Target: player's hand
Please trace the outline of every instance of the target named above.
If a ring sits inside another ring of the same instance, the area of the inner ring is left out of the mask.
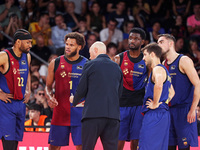
[[[7,102],[11,103],[11,102],[10,98],[14,98],[13,95],[14,94],[10,94],[3,92],[1,89],[0,92],[0,100],[4,101],[5,103],[9,103]]]
[[[73,103],[74,97],[72,92],[71,95],[69,99],[70,103]]]
[[[146,103],[147,107],[147,108],[154,109],[158,108],[161,103],[162,105],[162,102],[156,103],[152,100],[150,99],[148,99]]]
[[[52,97],[50,97],[47,101],[50,108],[53,108],[57,106],[58,104],[58,103],[54,96]]]
[[[193,111],[189,111],[187,117],[187,121],[188,123],[192,123],[196,121],[196,111],[195,110]]]
[[[23,103],[26,103],[24,104],[28,103],[29,99],[30,99],[31,91],[26,91],[25,94]]]

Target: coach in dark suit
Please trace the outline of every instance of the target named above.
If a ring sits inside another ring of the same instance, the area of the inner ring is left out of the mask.
[[[82,122],[82,142],[83,150],[94,150],[95,145],[98,138],[100,136],[104,149],[105,150],[117,150],[118,139],[119,129],[120,113],[119,108],[119,99],[121,95],[123,87],[123,78],[121,70],[119,66],[115,62],[111,61],[109,57],[106,54],[106,47],[104,43],[100,42],[95,42],[91,47],[89,51],[90,53],[90,57],[91,61],[87,62],[84,66],[81,78],[80,79],[74,99],[71,97],[71,103],[73,100],[73,105],[76,106],[81,99],[85,96],[85,103],[83,111]]]

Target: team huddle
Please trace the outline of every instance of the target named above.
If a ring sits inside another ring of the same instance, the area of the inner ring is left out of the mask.
[[[77,150],[93,150],[99,136],[105,150],[123,150],[126,141],[130,141],[130,150],[176,150],[176,147],[181,150],[189,150],[191,145],[193,147],[198,147],[198,140],[196,114],[196,108],[199,102],[200,94],[200,81],[192,61],[189,57],[179,54],[175,50],[175,38],[169,34],[160,34],[157,43],[151,43],[142,48],[145,41],[146,35],[143,29],[139,28],[134,28],[130,31],[128,41],[129,49],[115,56],[113,62],[106,54],[106,45],[102,42],[96,42],[89,48],[90,60],[78,54],[85,44],[85,40],[83,35],[76,32],[69,33],[65,37],[65,47],[64,54],[49,63],[45,91],[49,106],[53,109],[53,114],[49,136],[49,150],[58,150],[63,146],[69,145],[69,136],[71,133],[73,142]],[[32,38],[29,32],[23,29],[19,29],[14,35],[14,46],[0,53],[0,136],[2,140],[4,150],[17,150],[18,141],[22,141],[24,128],[25,114],[25,103],[28,102],[30,94],[30,76],[29,72],[30,58],[29,51],[31,47]],[[52,91],[55,87],[55,93]]]

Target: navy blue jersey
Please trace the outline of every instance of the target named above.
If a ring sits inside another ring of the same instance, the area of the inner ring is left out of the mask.
[[[160,64],[156,66],[160,66],[163,67],[166,71],[166,79],[164,83],[163,82],[163,87],[160,99],[159,98],[159,102],[163,102],[158,108],[166,109],[167,110],[169,109],[168,105],[169,101],[169,90],[171,86],[171,78],[169,73],[167,69],[163,65]],[[144,113],[145,112],[149,110],[150,109],[145,107],[147,107],[146,102],[149,98],[153,100],[154,94],[154,85],[155,85],[152,80],[152,73],[154,72],[151,72],[146,88],[144,99],[144,104],[142,112]]]
[[[173,63],[169,64],[167,64],[167,59],[165,62],[165,66],[168,70],[171,76],[172,80],[172,84],[174,88],[175,92],[175,95],[171,101],[169,105],[170,106],[186,104],[191,104],[193,100],[194,88],[193,84],[190,81],[187,75],[182,73],[179,68],[179,65],[180,59],[183,55],[181,54],[175,59]]]
[[[27,56],[27,54],[23,53],[22,52],[22,56],[20,58],[15,55],[12,49],[4,51],[7,53],[9,62],[9,67],[7,72],[3,74],[1,72],[0,75],[0,87],[4,93],[10,93],[14,95],[14,100],[21,100],[24,98],[27,81],[29,70]]]

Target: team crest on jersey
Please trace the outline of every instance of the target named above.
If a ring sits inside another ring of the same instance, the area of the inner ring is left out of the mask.
[[[77,66],[78,71],[79,70],[82,70],[83,68],[83,66]]]
[[[123,72],[125,75],[129,73],[128,69],[127,68],[123,70]]]
[[[25,59],[24,61],[23,59],[21,62],[22,65],[25,65],[26,63]]]
[[[65,66],[63,65],[61,65],[62,70]]]
[[[174,70],[176,68],[174,64],[172,67],[171,65],[171,70]]]
[[[127,66],[128,64],[128,62],[124,62],[124,65]]]
[[[59,74],[64,78],[66,75],[65,71],[64,71]]]
[[[138,67],[139,68],[144,68],[144,65],[143,64],[139,64]]]

